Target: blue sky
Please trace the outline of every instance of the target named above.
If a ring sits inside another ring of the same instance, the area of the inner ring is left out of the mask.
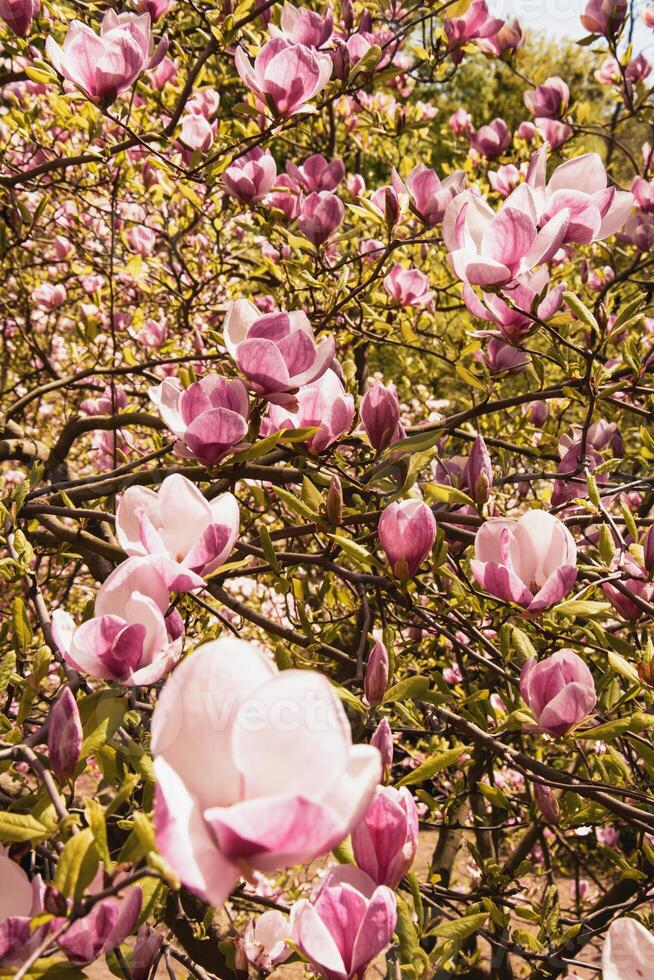
[[[570,37],[576,39],[584,36],[585,32],[580,21],[580,16],[586,4],[586,0],[491,0],[489,7],[493,13],[505,17],[517,17],[525,27],[543,31],[554,37]],[[654,48],[654,31],[646,29],[639,18],[634,38],[634,42],[638,49],[651,52]],[[636,0],[636,10],[642,10],[647,4],[648,0]]]

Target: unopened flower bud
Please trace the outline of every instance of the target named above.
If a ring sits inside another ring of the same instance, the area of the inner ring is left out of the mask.
[[[535,783],[533,788],[535,801],[541,813],[547,822],[555,825],[560,822],[560,809],[556,797],[550,788],[540,783]]]
[[[76,700],[69,687],[66,687],[51,712],[47,739],[50,767],[58,779],[63,780],[71,777],[80,759],[83,736],[82,726]]]
[[[326,501],[326,513],[328,521],[335,526],[340,525],[342,521],[343,501],[343,496],[341,483],[338,475],[333,475],[327,494]]]
[[[381,756],[384,782],[387,782],[390,776],[393,760],[393,741],[391,728],[387,719],[383,717],[370,740],[370,744],[377,748]]]
[[[467,464],[467,482],[474,500],[479,505],[484,504],[488,499],[493,482],[493,477],[491,460],[484,438],[479,435],[475,440]]]
[[[648,530],[645,537],[643,547],[644,566],[651,575],[654,570],[654,524]]]
[[[334,48],[329,52],[333,66],[333,76],[341,81],[345,81],[349,75],[351,64],[351,59],[346,43],[340,39],[334,37],[333,42]]]
[[[373,647],[368,659],[364,682],[364,693],[369,705],[374,706],[381,702],[388,687],[390,666],[388,653],[386,647],[381,641],[377,641]]]

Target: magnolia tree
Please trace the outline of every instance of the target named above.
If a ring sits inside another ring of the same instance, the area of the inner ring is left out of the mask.
[[[0,731],[0,965],[3,975],[73,980],[105,967],[124,980],[315,975],[325,978],[582,978],[641,980],[652,975],[654,874],[654,643],[654,434],[651,427],[654,357],[654,116],[648,60],[630,44],[634,30],[654,29],[654,4],[589,0],[581,18],[588,37],[551,62],[549,49],[480,0],[339,1],[305,7],[265,0],[141,0],[123,9],[71,0],[1,0],[0,255],[3,277],[2,313]]]

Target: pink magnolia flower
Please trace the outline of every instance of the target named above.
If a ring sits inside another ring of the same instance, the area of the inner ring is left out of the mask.
[[[196,150],[205,153],[209,150],[215,140],[217,125],[208,121],[202,114],[194,113],[188,113],[181,120],[180,141],[191,150]]]
[[[587,497],[587,481],[583,471],[584,456],[592,472],[602,461],[601,451],[609,448],[616,457],[624,456],[624,444],[618,428],[614,423],[610,424],[603,420],[599,420],[591,425],[588,429],[584,446],[581,427],[574,427],[571,433],[563,436],[559,444],[559,452],[561,459],[558,469],[558,477],[554,484],[551,502],[552,507],[558,507],[577,497]],[[608,478],[605,473],[597,477],[598,483],[604,483]]]
[[[150,317],[145,322],[142,327],[133,334],[138,341],[145,347],[155,350],[159,349],[166,341],[168,337],[168,324],[165,317],[158,321]]]
[[[223,903],[246,868],[266,873],[294,864],[307,863],[336,846],[350,831],[365,810],[382,773],[378,751],[367,745],[352,746],[349,724],[333,686],[320,674],[306,670],[277,671],[268,657],[252,645],[231,637],[205,644],[184,660],[165,684],[152,717],[152,747],[157,784],[154,821],[159,850],[185,885],[215,906]]]
[[[310,191],[334,191],[343,179],[346,171],[342,159],[336,159],[329,161],[321,154],[314,154],[306,159],[301,166],[297,166],[291,161],[287,161],[286,168],[287,174],[300,185]]]
[[[43,899],[45,887],[39,874],[30,881],[22,867],[10,858],[0,845],[0,962],[4,966],[20,966],[35,951],[46,936],[48,926],[38,928],[33,931],[30,927],[31,919],[43,913]]]
[[[15,34],[19,36],[26,36],[30,30],[33,21],[38,14],[40,7],[40,0],[0,0],[0,17]]]
[[[457,62],[461,60],[462,56],[461,48],[473,40],[492,35],[497,33],[504,23],[501,19],[492,17],[489,12],[486,0],[474,0],[462,17],[444,19],[444,28],[448,43],[448,50],[453,53],[453,60]]]
[[[652,70],[652,65],[643,53],[642,53],[629,62],[625,70],[625,76],[630,82],[635,83],[642,81],[649,76]]]
[[[493,189],[503,196],[507,197],[520,181],[521,171],[513,164],[507,164],[498,168],[498,171],[488,171],[488,179]]]
[[[609,56],[603,62],[599,69],[595,73],[596,80],[601,84],[607,85],[621,82],[622,77],[619,63],[615,57]]]
[[[550,149],[555,150],[559,148],[567,142],[573,136],[573,130],[571,126],[559,120],[541,117],[536,119],[536,127],[545,142]]]
[[[426,275],[416,268],[406,268],[396,263],[382,282],[385,290],[398,306],[402,307],[427,305],[433,299],[433,290],[429,289],[430,284]]]
[[[344,215],[344,206],[341,200],[334,194],[327,191],[310,193],[302,202],[297,222],[299,230],[315,245],[322,245],[331,237],[343,221]]]
[[[127,241],[131,249],[135,252],[143,256],[150,254],[155,246],[156,238],[155,231],[151,228],[142,225],[138,225],[129,229],[126,234]]]
[[[341,865],[330,871],[325,878],[315,901],[299,900],[291,908],[291,925],[294,942],[324,980],[362,980],[367,966],[390,942],[397,918],[395,895],[389,888],[383,885],[375,887],[374,881],[363,871],[351,865]]]
[[[207,376],[184,389],[176,379],[166,379],[156,388],[150,389],[149,396],[157,407],[162,419],[168,428],[177,438],[174,451],[179,455],[196,458],[214,465],[243,440],[248,428],[249,402],[246,386],[238,379],[227,379],[217,376]]]
[[[334,339],[330,336],[317,345],[309,319],[303,312],[276,312],[262,316],[253,304],[246,300],[237,300],[230,305],[224,323],[225,346],[255,391],[274,402],[294,407],[296,401],[288,396],[304,386],[318,380],[333,363],[335,351]]]
[[[530,202],[525,203],[523,195],[524,185],[520,185],[504,202],[496,214],[485,201],[468,191],[463,192],[448,206],[443,225],[443,236],[449,252],[448,262],[459,278],[470,285],[492,286],[506,285],[534,268],[551,260],[565,239],[570,214],[563,210],[553,215],[539,231]]]
[[[565,212],[569,217],[563,243],[587,244],[591,242],[605,240],[623,227],[633,208],[633,197],[630,192],[617,191],[615,187],[609,187],[607,174],[600,156],[595,153],[586,154],[569,160],[557,167],[548,182],[546,176],[547,149],[543,146],[533,157],[528,171],[526,184],[517,189],[514,193],[523,195],[523,206],[535,213],[539,227]]]
[[[377,380],[366,392],[361,400],[360,411],[361,424],[372,446],[377,452],[381,452],[393,443],[404,437],[404,432],[400,422],[400,406],[394,385],[385,386]]]
[[[220,94],[214,89],[210,87],[206,87],[196,91],[188,102],[186,107],[187,111],[193,114],[202,116],[207,120],[211,121],[218,111],[220,104]]]
[[[306,443],[309,453],[320,454],[341,438],[351,428],[355,413],[353,396],[346,392],[337,374],[329,368],[319,379],[299,389],[296,398],[298,410],[290,410],[280,405],[270,404],[267,417],[262,426],[263,435],[283,429],[297,429],[307,427],[317,427],[317,431]]]
[[[162,18],[169,10],[174,0],[137,0],[136,9],[139,13],[148,13],[153,24]]]
[[[534,117],[543,117],[556,118],[567,107],[570,97],[569,86],[558,76],[551,76],[533,90],[528,90],[524,95],[524,103]]]
[[[165,55],[157,67],[152,70],[148,77],[151,84],[155,89],[160,90],[164,88],[168,83],[176,79],[178,67],[177,62]]]
[[[570,591],[577,577],[577,551],[574,539],[564,524],[553,515],[539,510],[530,510],[518,520],[490,519],[481,526],[475,538],[475,559],[471,561],[471,569],[475,578],[485,590],[501,600],[519,605],[531,612],[539,612],[556,604]]]
[[[271,37],[283,37],[292,43],[304,45],[308,47],[320,48],[327,44],[331,38],[333,29],[333,17],[330,11],[324,16],[306,8],[297,7],[289,2],[285,2],[282,8],[280,27],[270,24],[268,30]]]
[[[638,208],[646,212],[654,212],[654,180],[647,180],[643,177],[637,176],[632,183],[631,190]]]
[[[409,579],[414,577],[423,561],[429,554],[434,544],[436,536],[436,524],[432,511],[422,500],[412,498],[392,503],[384,509],[378,524],[378,537],[394,575],[401,579]]]
[[[64,284],[53,285],[49,283],[44,283],[32,291],[32,298],[37,306],[44,310],[51,312],[60,307],[66,301],[67,293]]]
[[[602,960],[603,980],[644,980],[650,970],[654,949],[654,937],[643,925],[633,918],[623,917],[613,921],[608,931],[604,946]]]
[[[496,324],[499,328],[504,339],[510,342],[520,341],[535,325],[529,314],[533,313],[535,300],[542,295],[548,284],[549,276],[545,268],[541,268],[538,272],[520,277],[500,293],[482,293],[482,300],[479,299],[473,289],[466,283],[463,288],[463,299],[470,313],[477,318]],[[545,294],[534,312],[539,319],[548,322],[562,306],[565,285],[559,285]]]
[[[646,602],[651,603],[654,598],[654,583],[649,581],[647,570],[628,553],[617,555],[612,564],[612,570],[618,570],[622,573],[621,584],[627,588],[629,592]],[[624,619],[634,622],[642,617],[644,610],[629,596],[619,591],[613,583],[607,582],[602,585],[602,590],[613,606]]]
[[[53,612],[53,634],[63,657],[74,668],[94,678],[116,680],[128,686],[136,686],[155,683],[170,670],[180,655],[184,627],[179,613],[167,614],[170,605],[169,591],[188,592],[202,587],[205,583],[197,574],[162,556],[131,557],[118,566],[102,584],[96,595],[94,617],[77,627],[69,614],[60,609]]]
[[[129,556],[161,555],[202,576],[206,576],[225,562],[233,548],[239,534],[239,505],[233,494],[225,493],[208,501],[196,485],[180,474],[172,474],[163,480],[157,493],[145,487],[131,486],[122,494],[116,513],[116,534],[119,544]]]
[[[516,131],[516,135],[521,139],[526,141],[527,143],[531,143],[535,137],[537,131],[535,126],[530,120],[521,122]]]
[[[395,890],[402,879],[411,868],[417,852],[419,828],[418,812],[413,798],[406,786],[398,790],[390,786],[378,786],[367,810],[352,832],[352,845],[357,865],[372,878],[377,885],[385,885]]]
[[[627,0],[588,0],[581,18],[582,26],[591,34],[596,34],[605,36],[617,33],[625,19],[627,12]]]
[[[466,178],[464,171],[455,171],[441,181],[435,171],[421,163],[411,170],[406,182],[402,181],[394,168],[392,174],[392,182],[398,194],[405,193],[409,196],[411,209],[426,225],[433,227],[442,222],[447,206],[464,188]]]
[[[647,213],[639,212],[629,217],[621,232],[616,233],[617,240],[633,246],[642,252],[650,251],[654,246],[654,215]]]
[[[89,415],[111,415],[125,407],[127,403],[127,396],[125,390],[119,386],[112,387],[108,385],[104,390],[103,395],[97,398],[87,399],[80,404],[80,410]]]
[[[46,42],[46,51],[51,62],[59,74],[82,90],[90,100],[105,105],[111,104],[120,94],[128,89],[144,71],[157,66],[166,54],[167,42],[161,41],[155,51],[151,30],[150,14],[123,13],[118,15],[111,9],[105,13],[99,36],[80,21],[73,20],[67,34],[62,47],[50,36]]]
[[[273,189],[277,176],[277,170],[275,161],[271,154],[256,147],[235,160],[224,172],[222,178],[225,188],[230,195],[238,199],[241,203],[250,204],[261,200]]]
[[[472,129],[472,116],[468,111],[461,107],[452,114],[449,120],[449,125],[452,132],[456,135],[468,134]]]
[[[275,182],[273,191],[266,198],[266,205],[282,212],[287,221],[291,222],[296,219],[299,213],[301,204],[301,187],[295,180],[286,174],[281,174]]]
[[[90,963],[121,945],[124,941],[135,929],[143,903],[143,893],[140,886],[136,885],[127,888],[116,896],[97,901],[88,914],[75,920],[66,930],[58,941],[58,945],[70,961],[76,964]],[[104,870],[101,865],[86,893],[90,896],[104,890]],[[65,920],[56,918],[53,923],[53,928],[57,929]],[[120,874],[116,879],[117,884],[120,880]]]
[[[563,649],[539,662],[534,657],[523,665],[520,681],[520,690],[523,698],[535,715],[539,729],[555,737],[563,736],[586,719],[596,705],[596,692],[592,674],[582,659],[571,650]]]
[[[268,109],[278,116],[289,117],[307,109],[310,102],[326,85],[332,75],[332,62],[330,57],[302,44],[292,44],[282,37],[276,37],[267,42],[261,49],[252,64],[240,46],[236,51],[235,62],[238,73],[244,83],[255,95],[262,111]]]
[[[50,712],[47,736],[48,754],[49,765],[56,777],[60,780],[68,779],[72,776],[80,759],[83,736],[82,726],[76,700],[70,688],[66,686]]]
[[[285,940],[290,938],[290,928],[288,916],[277,910],[270,910],[258,916],[256,920],[250,919],[244,931],[243,942],[245,954],[248,960],[257,970],[267,973],[271,972],[274,967],[287,960],[292,952]]]
[[[524,45],[525,39],[525,33],[518,20],[514,19],[511,23],[505,22],[497,32],[480,40],[479,47],[487,56],[499,58],[512,55]]]
[[[503,119],[497,118],[490,123],[470,132],[469,137],[470,146],[487,159],[493,159],[501,155],[509,147],[511,140],[511,132]]]

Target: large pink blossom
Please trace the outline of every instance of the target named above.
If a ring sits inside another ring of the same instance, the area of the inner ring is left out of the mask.
[[[235,56],[236,68],[243,82],[255,95],[262,111],[270,110],[277,116],[288,117],[306,109],[316,95],[325,87],[331,76],[333,65],[330,57],[302,44],[291,43],[282,37],[275,37],[264,45],[251,63],[241,47],[237,48]]]
[[[125,13],[118,15],[112,10],[108,10],[103,19],[99,36],[79,20],[72,21],[62,47],[50,35],[46,42],[46,51],[54,67],[61,75],[79,88],[93,101],[106,105],[114,101],[118,95],[127,90],[145,70],[156,67],[166,54],[167,42],[163,41],[154,49],[150,17],[148,13],[141,14]]]
[[[382,773],[378,750],[367,745],[352,746],[349,724],[333,687],[323,676],[308,670],[276,671],[268,657],[253,646],[231,637],[202,645],[181,664],[163,688],[152,719],[152,746],[157,784],[155,824],[159,850],[185,884],[215,906],[223,903],[246,868],[267,873],[289,865],[308,862],[336,846],[350,831],[365,810]]]
[[[512,602],[532,612],[539,612],[556,604],[570,591],[577,577],[577,551],[574,539],[564,524],[553,515],[539,510],[530,510],[517,521],[496,518],[486,521],[477,532],[475,543],[475,559],[471,561],[472,572],[484,590],[503,601]]]

